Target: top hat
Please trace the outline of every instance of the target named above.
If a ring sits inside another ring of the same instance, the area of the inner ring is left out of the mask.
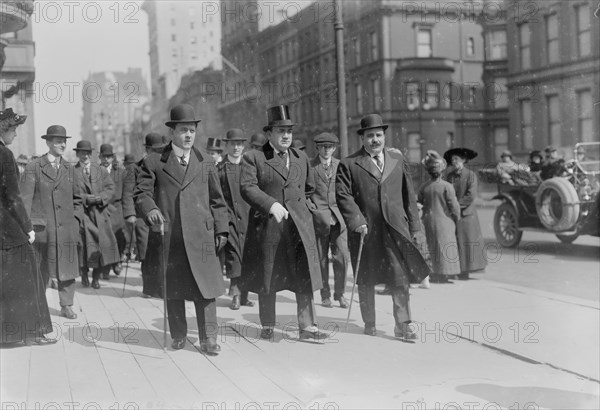
[[[296,125],[292,121],[289,112],[289,107],[286,105],[279,105],[270,108],[267,110],[268,124],[267,126],[263,127],[263,131],[266,132],[277,126],[283,126],[290,127]]]
[[[132,154],[126,154],[124,157],[124,164],[130,164],[135,162],[135,156]]]
[[[166,126],[173,128],[179,123],[198,123],[202,120],[195,118],[194,108],[188,104],[181,104],[173,107],[170,112],[170,120],[165,123]]]
[[[93,149],[91,145],[91,142],[86,140],[80,140],[82,141],[78,141],[76,145],[76,148],[72,149],[75,151],[87,151],[91,152]]]
[[[266,142],[267,140],[265,135],[259,132],[252,135],[250,140],[250,144],[254,146],[258,146],[262,147]]]
[[[164,138],[160,134],[152,132],[152,133],[147,134],[145,137],[145,141],[144,146],[150,148],[163,148],[166,144]]]
[[[325,132],[318,134],[313,140],[315,144],[321,144],[326,143],[336,144],[340,143],[338,137],[333,134]]]
[[[43,136],[41,138],[45,139],[49,139],[54,137],[71,138],[71,136],[67,136],[66,134],[66,130],[63,126],[59,125],[53,125],[49,127],[48,127],[45,135],[41,135]]]
[[[112,156],[114,155],[113,148],[111,144],[102,144],[100,148],[100,152],[99,155],[108,156]]]
[[[207,141],[206,151],[211,151],[222,152],[221,144],[221,140],[217,138],[209,137]]]
[[[361,119],[360,126],[361,128],[357,130],[358,135],[362,135],[366,130],[376,128],[381,128],[385,131],[388,127],[388,125],[383,123],[382,117],[377,114],[369,114]]]
[[[428,150],[425,157],[421,162],[428,172],[437,172],[441,173],[445,169],[447,164],[446,160],[440,156],[438,152],[433,150]]]
[[[511,151],[507,150],[506,150],[501,153],[500,158],[502,158],[506,156],[510,157],[512,159],[513,157]]]
[[[299,150],[305,150],[306,148],[305,144],[301,141],[303,140],[295,139],[292,142],[291,146]]]
[[[540,157],[538,158],[543,159],[543,157],[540,151],[538,150],[532,150],[529,155],[531,161],[535,157]]]
[[[244,135],[243,131],[241,129],[233,128],[235,129],[231,129],[226,132],[226,137],[221,141],[246,141],[247,139]]]
[[[8,123],[9,127],[17,126],[22,124],[26,121],[27,117],[26,115],[20,115],[16,113],[11,108],[7,108],[4,110],[0,111],[0,121]]]
[[[456,155],[465,160],[469,160],[473,159],[478,156],[477,152],[467,148],[452,148],[444,153],[443,157],[446,161],[447,163],[451,163],[451,158]]]

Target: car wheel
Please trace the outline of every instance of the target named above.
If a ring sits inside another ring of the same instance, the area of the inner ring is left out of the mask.
[[[555,177],[542,182],[536,193],[536,209],[540,222],[548,229],[553,232],[567,231],[573,228],[577,222],[580,210],[579,199],[576,191],[572,184],[566,179],[559,177]]]
[[[577,239],[579,235],[577,234],[568,235],[556,234],[557,238],[563,243],[567,244],[571,244],[573,242]]]
[[[522,231],[518,229],[518,219],[516,211],[510,203],[504,202],[496,209],[494,217],[494,230],[497,241],[501,246],[509,248],[514,248],[520,243],[522,235]]]

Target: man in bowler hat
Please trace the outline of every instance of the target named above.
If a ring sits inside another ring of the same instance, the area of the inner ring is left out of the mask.
[[[312,215],[316,208],[310,199],[314,191],[314,176],[310,161],[304,152],[291,148],[293,124],[287,106],[275,106],[268,110],[268,125],[263,128],[269,143],[264,145],[264,152],[253,150],[244,155],[242,162],[241,189],[242,197],[251,205],[248,233],[245,246],[242,270],[243,289],[259,294],[259,315],[262,326],[261,339],[271,339],[274,335],[274,328],[276,324],[276,292],[288,289],[296,294],[299,335],[301,339],[327,337],[317,329],[313,297],[313,292],[323,287],[318,261]]]
[[[264,145],[267,141],[267,140],[265,136],[262,132],[257,132],[252,135],[250,141],[250,148],[253,150],[257,150],[262,151]]]
[[[75,287],[75,280],[79,275],[78,245],[80,241],[79,229],[83,222],[82,198],[74,173],[74,168],[62,158],[65,152],[68,136],[65,127],[58,125],[51,125],[42,137],[48,147],[49,152],[27,164],[22,187],[23,202],[36,232],[36,241],[34,245],[40,264],[40,270],[46,284],[50,276],[57,279],[61,315],[74,320],[77,316],[72,309]]]
[[[185,300],[194,301],[196,312],[201,352],[213,355],[219,353],[220,347],[216,341],[217,328],[216,299],[226,291],[217,254],[227,243],[229,217],[214,161],[208,160],[193,146],[198,122],[192,106],[183,104],[171,108],[170,119],[166,124],[170,129],[171,143],[160,153],[151,153],[143,160],[134,193],[136,208],[152,228],[149,237],[147,258],[150,268],[164,266],[158,258],[162,258],[166,269],[166,303],[173,350],[181,349],[186,345],[187,325],[185,312]]]
[[[361,119],[361,128],[357,131],[362,143],[361,149],[340,162],[336,178],[336,196],[338,205],[349,231],[349,247],[357,281],[362,318],[365,324],[364,334],[376,336],[375,298],[374,285],[383,283],[387,284],[391,290],[395,323],[394,336],[408,340],[416,340],[416,335],[409,326],[411,319],[409,300],[409,283],[420,283],[431,271],[415,244],[417,233],[421,227],[412,183],[403,154],[385,148],[385,132],[388,127],[377,114],[371,114]],[[361,234],[365,236],[360,266],[356,267],[357,257]]]
[[[246,139],[241,129],[232,129],[227,131],[224,141],[226,154],[223,160],[217,166],[221,186],[228,210],[229,216],[229,234],[227,243],[222,253],[222,258],[225,265],[226,275],[231,281],[229,293],[232,297],[231,310],[237,310],[242,306],[254,306],[253,302],[248,299],[248,291],[241,291],[239,285],[240,280],[244,245],[246,237],[250,207],[241,196],[240,187],[241,161]]]

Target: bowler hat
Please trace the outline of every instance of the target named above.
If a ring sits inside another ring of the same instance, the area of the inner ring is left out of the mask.
[[[383,123],[382,117],[377,114],[370,114],[361,119],[360,126],[361,128],[357,130],[357,134],[361,135],[367,130],[375,128],[381,128],[385,131],[388,127],[388,125]]]
[[[447,163],[451,163],[452,156],[459,156],[459,157],[464,159],[465,160],[469,160],[473,159],[478,156],[477,152],[467,148],[452,148],[444,153],[443,157],[446,161]]]
[[[301,141],[303,140],[295,139],[292,142],[292,147],[301,150],[305,150],[306,148],[305,144]]]
[[[421,162],[428,172],[442,172],[446,167],[447,163],[437,151],[432,150],[428,150],[425,157]]]
[[[130,164],[135,162],[135,156],[132,154],[126,154],[124,157],[124,164]]]
[[[321,144],[326,143],[337,144],[340,142],[339,141],[338,137],[333,134],[325,132],[316,135],[313,140],[315,144]]]
[[[511,151],[507,150],[506,150],[502,152],[500,158],[502,158],[506,156],[510,157],[512,159],[513,157]]]
[[[173,107],[170,112],[170,120],[165,123],[166,126],[173,128],[179,123],[193,123],[197,124],[202,120],[196,119],[194,109],[191,105],[187,104],[181,104]]]
[[[159,134],[154,132],[147,134],[145,137],[145,142],[144,146],[150,148],[161,148],[165,146],[166,144],[163,137]]]
[[[111,144],[102,144],[100,148],[100,152],[99,155],[108,156],[112,156],[114,155],[113,148]]]
[[[283,126],[290,127],[296,125],[292,121],[289,113],[289,109],[287,105],[279,105],[269,108],[267,111],[267,117],[268,125],[262,128],[264,132],[266,132],[277,126]]]
[[[250,140],[250,144],[254,146],[263,146],[266,142],[267,141],[266,136],[262,133],[259,132],[252,135]]]
[[[17,126],[22,124],[26,121],[27,117],[26,115],[20,115],[16,113],[10,107],[0,111],[0,121],[8,123],[10,127]]]
[[[67,136],[66,134],[66,130],[63,126],[59,125],[53,125],[49,127],[48,127],[45,135],[41,135],[43,136],[40,138],[46,139],[50,139],[54,137],[71,138],[71,136]]]
[[[221,140],[217,138],[209,137],[207,141],[206,151],[211,151],[222,152],[221,144]]]
[[[82,141],[78,141],[76,145],[76,148],[72,149],[75,151],[87,151],[91,152],[93,149],[91,145],[91,142],[86,140],[80,140]]]
[[[233,128],[235,129],[231,129],[226,132],[226,137],[222,140],[225,141],[246,141],[247,139],[244,135],[243,131],[241,129]]]

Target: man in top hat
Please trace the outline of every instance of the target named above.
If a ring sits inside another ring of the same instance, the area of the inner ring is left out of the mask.
[[[125,249],[128,242],[126,233],[123,206],[123,193],[126,176],[126,172],[125,168],[119,165],[115,158],[112,144],[102,144],[100,148],[99,158],[101,166],[105,168],[114,183],[115,190],[108,206],[112,228],[116,238],[120,256],[120,260],[112,266],[115,275],[119,275],[122,269],[122,262],[125,258]],[[104,272],[104,279],[108,280],[110,271]]]
[[[288,289],[296,294],[297,312],[301,339],[326,337],[317,329],[313,298],[313,292],[322,287],[312,216],[312,212],[316,209],[310,198],[314,191],[314,176],[310,161],[304,152],[291,148],[293,124],[287,106],[275,106],[268,110],[268,125],[263,128],[269,142],[264,145],[264,152],[254,150],[245,154],[242,161],[241,188],[242,197],[251,205],[248,233],[244,250],[242,273],[243,289],[259,294],[259,315],[262,326],[261,339],[271,339],[274,335],[274,328],[276,324],[276,292]]]
[[[227,276],[231,281],[229,293],[232,298],[231,309],[237,310],[242,306],[254,306],[253,302],[248,299],[248,291],[242,291],[239,286],[242,264],[243,251],[246,238],[250,206],[242,199],[240,189],[241,161],[246,139],[242,130],[238,129],[232,129],[227,131],[224,141],[226,154],[225,158],[217,166],[221,186],[229,214],[229,234],[227,243],[222,253]]]
[[[187,329],[185,300],[194,301],[196,312],[201,351],[208,354],[218,354],[220,347],[216,341],[217,325],[216,300],[225,290],[218,254],[227,242],[229,219],[214,161],[204,158],[200,152],[193,147],[198,122],[192,106],[184,104],[173,107],[170,113],[171,120],[165,123],[170,129],[171,143],[165,147],[161,154],[151,153],[143,160],[134,194],[136,208],[152,228],[148,240],[148,251],[146,257],[151,268],[166,266],[166,284],[167,310],[173,349],[182,349],[186,344]],[[159,270],[158,276],[164,274]]]
[[[148,240],[149,230],[148,226],[144,220],[143,215],[138,215],[136,212],[133,196],[136,183],[144,158],[153,153],[162,153],[163,150],[167,143],[166,138],[157,133],[150,133],[145,136],[144,143],[145,151],[142,158],[138,162],[130,164],[126,170],[125,182],[123,190],[123,213],[127,226],[125,231],[129,234],[134,229],[135,233],[136,247],[136,257],[141,263],[142,283],[143,281],[142,297],[148,298],[153,297],[162,298],[162,277],[157,270],[149,269],[148,264],[145,259]]]
[[[320,292],[323,306],[332,308],[331,293],[329,285],[329,260],[328,255],[330,247],[333,260],[334,284],[334,300],[339,302],[340,307],[347,308],[348,303],[344,296],[346,278],[346,274],[350,261],[350,257],[347,245],[347,235],[346,226],[337,204],[335,196],[335,178],[340,160],[333,157],[339,143],[338,137],[330,133],[324,132],[314,138],[318,154],[311,162],[315,175],[315,191],[311,197],[318,210],[313,213],[313,217],[323,285]]]
[[[23,202],[36,232],[36,241],[34,245],[40,264],[40,270],[46,284],[50,276],[57,279],[61,315],[73,320],[77,316],[72,309],[76,279],[79,275],[78,245],[80,241],[79,229],[83,222],[82,198],[74,173],[74,168],[62,158],[65,152],[68,136],[65,128],[59,125],[51,125],[43,136],[49,149],[48,153],[34,160],[27,165],[22,187]]]
[[[207,144],[206,149],[208,153],[214,160],[217,164],[221,162],[222,158],[221,153],[222,155],[223,150],[221,146],[221,140],[217,138],[209,137],[207,141]]]
[[[337,203],[349,231],[349,246],[357,282],[362,317],[365,324],[364,334],[376,336],[375,297],[374,285],[384,283],[391,289],[395,324],[394,332],[396,337],[408,340],[417,339],[410,326],[411,318],[409,299],[409,283],[419,283],[430,274],[430,269],[415,244],[417,234],[421,227],[411,177],[407,172],[407,164],[400,151],[385,150],[387,125],[378,114],[370,114],[361,119],[360,128],[357,132],[362,142],[362,148],[339,163],[336,179],[336,195]],[[357,257],[361,234],[365,236],[360,266],[356,267]]]
[[[88,269],[92,268],[92,286],[95,290],[100,288],[99,280],[101,276],[106,278],[112,266],[120,260],[120,254],[111,223],[111,218],[109,206],[115,191],[115,184],[105,167],[92,163],[91,158],[93,149],[89,141],[79,141],[74,149],[79,162],[74,167],[75,178],[81,193],[84,212],[84,223],[80,232],[82,245],[80,251],[81,282],[84,287],[89,286]]]
[[[257,150],[262,151],[264,145],[267,141],[267,140],[264,134],[260,132],[257,132],[251,136],[250,143],[250,148],[253,150]]]

